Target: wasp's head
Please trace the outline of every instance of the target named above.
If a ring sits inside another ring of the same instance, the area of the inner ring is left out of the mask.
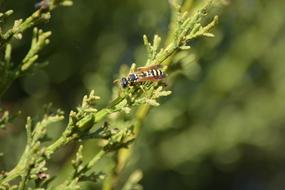
[[[126,88],[128,85],[129,84],[127,78],[125,77],[123,77],[120,82],[120,84],[122,88]]]

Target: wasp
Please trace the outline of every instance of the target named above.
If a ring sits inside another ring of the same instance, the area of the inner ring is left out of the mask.
[[[150,82],[154,82],[159,81],[165,78],[166,76],[166,74],[160,69],[161,65],[149,65],[151,66],[141,67],[137,68],[134,72],[129,73],[128,76],[120,78],[120,85],[122,88],[126,88],[129,86],[133,86],[136,84],[137,84],[150,81]]]

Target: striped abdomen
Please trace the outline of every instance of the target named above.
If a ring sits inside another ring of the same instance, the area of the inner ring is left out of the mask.
[[[142,72],[143,77],[150,78],[161,79],[165,77],[165,76],[164,72],[159,69],[150,69],[150,70]]]

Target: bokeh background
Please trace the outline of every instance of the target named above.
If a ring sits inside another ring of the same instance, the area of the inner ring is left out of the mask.
[[[238,190],[285,190],[285,63],[285,2],[281,0],[232,0],[218,12],[220,18],[218,26],[214,30],[215,38],[195,40],[189,53],[181,55],[178,61],[190,62],[187,72],[175,72],[172,96],[163,99],[160,107],[152,109],[135,144],[135,153],[130,161],[129,170],[140,168],[145,173],[141,183],[146,190],[162,189],[199,190],[217,189]],[[17,120],[15,124],[0,132],[0,150],[6,157],[0,157],[0,169],[10,169],[16,163],[25,144],[24,119],[26,115],[37,115],[41,110],[42,105],[51,102],[67,112],[79,105],[82,96],[92,89],[102,98],[98,106],[102,107],[110,101],[113,87],[112,81],[116,79],[119,68],[123,64],[131,65],[132,61],[142,65],[145,60],[145,52],[142,41],[142,34],[166,36],[170,17],[170,9],[167,0],[85,0],[76,2],[71,8],[60,8],[55,11],[50,22],[41,26],[45,30],[52,30],[51,44],[41,54],[40,62],[48,65],[16,81],[3,98],[2,104],[9,110],[22,110],[23,114]],[[31,14],[34,9],[34,1],[9,0],[1,3],[1,10],[14,9],[14,18],[22,18]],[[59,173],[70,160],[74,144],[57,154],[49,167],[64,180],[68,172]],[[24,34],[24,39],[15,43],[13,52],[15,64],[23,57],[29,48],[31,30]],[[57,136],[63,129],[64,124],[60,124],[52,129],[51,136]],[[91,143],[84,153],[91,156],[96,150]],[[95,189],[99,187],[88,183],[85,189]],[[193,0],[193,7],[200,0]]]

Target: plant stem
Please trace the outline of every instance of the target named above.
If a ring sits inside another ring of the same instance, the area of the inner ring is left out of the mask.
[[[97,162],[107,153],[105,150],[100,150],[92,159],[88,164],[87,167],[88,170],[92,168],[96,163]]]
[[[37,10],[23,22],[19,25],[15,27],[14,27],[6,32],[6,33],[1,36],[0,43],[0,48],[2,48],[5,44],[9,42],[12,37],[16,34],[22,33],[24,31],[29,28],[34,26],[44,20],[50,19],[49,18],[48,13],[43,13],[39,10]]]
[[[114,109],[123,99],[122,97],[117,97],[119,98],[114,99],[107,108],[104,108],[100,110],[93,115],[95,119],[94,121],[90,123],[91,122],[86,121],[83,123],[88,123],[88,125],[92,125],[93,126],[97,123],[101,121],[108,115],[113,112],[117,111],[118,110]],[[60,148],[75,139],[79,137],[78,135],[73,135],[69,137],[67,137],[68,135],[68,131],[65,131],[63,135],[57,140],[54,143],[47,147],[46,152],[46,154],[48,158],[55,152]],[[80,121],[85,120],[86,116],[85,118],[83,118],[77,123],[80,123]],[[85,128],[89,128],[91,126],[84,126]],[[89,118],[91,119],[90,116]],[[83,126],[82,127],[83,129]]]
[[[26,146],[25,150],[20,159],[20,160],[16,166],[10,171],[9,171],[5,177],[6,178],[1,179],[0,182],[0,188],[2,184],[5,184],[21,175],[25,172],[25,166],[27,165],[26,163],[29,158],[27,158],[28,156],[29,148],[30,147]]]

